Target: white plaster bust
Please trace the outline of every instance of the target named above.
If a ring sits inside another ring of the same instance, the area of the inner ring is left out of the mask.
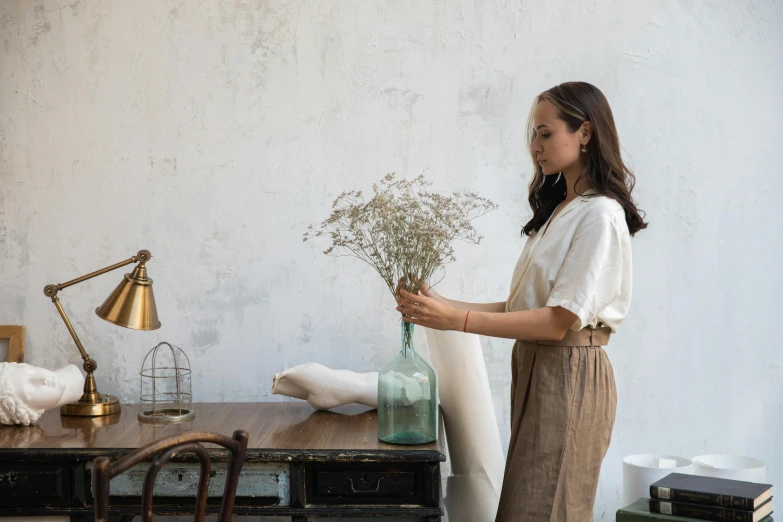
[[[24,363],[2,362],[0,366],[0,424],[12,425],[19,424],[27,426],[36,423],[45,411],[69,403],[77,401],[83,393],[84,377],[79,369],[74,365],[69,365],[56,371],[49,370]]]

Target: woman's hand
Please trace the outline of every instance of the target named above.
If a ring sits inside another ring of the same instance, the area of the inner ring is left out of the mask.
[[[430,297],[434,297],[437,295],[430,285],[425,282],[421,284],[420,290],[423,295]],[[399,291],[405,288],[405,282],[407,278],[403,277],[398,280],[398,283],[395,292],[395,296],[398,297],[401,295]],[[414,278],[412,281],[417,282],[418,280]]]
[[[436,299],[425,296],[421,289],[417,295],[408,292],[398,285],[398,293],[396,310],[403,314],[402,319],[407,322],[439,330],[461,330],[465,312],[457,309]]]

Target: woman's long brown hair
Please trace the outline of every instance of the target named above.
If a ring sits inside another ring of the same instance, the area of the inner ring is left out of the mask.
[[[580,178],[587,177],[598,194],[613,198],[623,207],[628,228],[631,235],[647,227],[643,219],[643,212],[639,211],[631,196],[635,181],[634,175],[621,159],[618,135],[610,106],[602,92],[593,85],[583,82],[567,82],[554,87],[540,94],[533,103],[528,122],[528,142],[532,147],[533,135],[532,121],[534,108],[544,100],[552,104],[558,109],[558,117],[564,120],[569,131],[576,132],[585,121],[591,122],[593,133],[586,147],[585,166]],[[536,170],[529,186],[529,202],[534,216],[525,224],[522,233],[528,235],[543,226],[566,195],[566,184],[564,176],[544,175],[531,149],[531,156]]]

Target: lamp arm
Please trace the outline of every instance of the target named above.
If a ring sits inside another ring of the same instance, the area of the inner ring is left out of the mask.
[[[58,291],[68,287],[124,266],[138,262],[145,263],[152,257],[149,251],[145,250],[141,250],[134,256],[126,260],[96,271],[86,275],[58,285],[47,285],[44,289],[44,294],[51,298],[56,295]]]
[[[61,290],[84,281],[130,264],[138,262],[145,263],[152,257],[149,251],[145,250],[141,250],[134,256],[126,260],[86,275],[58,285],[47,285],[44,289],[44,294],[51,298],[79,350],[84,361],[85,361],[85,371],[94,371],[97,367],[97,363],[89,357],[84,348],[57,297],[57,293]]]
[[[97,363],[89,357],[68,318],[56,294],[51,298],[56,307],[68,330],[78,348],[85,363],[85,371],[94,371],[97,367]]]

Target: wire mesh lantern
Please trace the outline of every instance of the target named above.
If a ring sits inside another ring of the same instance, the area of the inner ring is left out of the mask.
[[[138,417],[141,422],[162,423],[180,422],[193,419],[195,415],[192,404],[191,368],[189,359],[183,350],[167,342],[161,342],[147,354],[142,365],[141,378],[140,408]]]

